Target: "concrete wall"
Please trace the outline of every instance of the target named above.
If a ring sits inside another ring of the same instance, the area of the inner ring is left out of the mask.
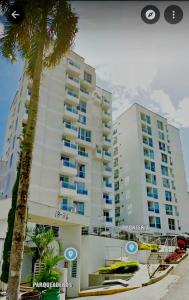
[[[125,247],[124,246],[126,242],[123,240],[102,237],[98,236],[89,235],[85,236],[82,236],[81,243],[81,280],[80,285],[81,283],[81,289],[86,289],[89,285],[89,281],[88,274],[89,274],[98,270],[98,268],[105,265],[105,259],[107,256],[107,247],[111,247],[111,259],[114,258],[119,258],[121,255],[121,247]]]

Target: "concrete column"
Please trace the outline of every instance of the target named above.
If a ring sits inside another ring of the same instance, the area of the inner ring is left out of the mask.
[[[67,263],[68,267],[67,274],[67,280],[72,283],[73,287],[67,289],[67,296],[68,298],[77,297],[80,291],[80,260],[81,240],[81,227],[80,225],[76,225],[70,226],[72,225],[68,226],[65,226],[61,228],[61,230],[60,234],[63,244],[63,250],[64,250],[69,247],[73,247],[77,249],[78,253],[78,257],[76,261]],[[76,272],[73,271],[77,270],[76,271]]]

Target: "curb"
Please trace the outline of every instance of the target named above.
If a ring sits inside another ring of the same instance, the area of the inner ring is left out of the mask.
[[[79,294],[80,298],[82,295],[83,297],[88,296],[94,296],[107,295],[111,295],[127,291],[133,290],[138,288],[140,287],[129,287],[131,288],[127,287],[129,288],[121,288],[108,290],[98,291],[92,291],[80,292]]]

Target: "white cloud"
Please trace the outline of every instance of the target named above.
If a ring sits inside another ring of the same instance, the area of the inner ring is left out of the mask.
[[[185,127],[185,128],[189,127],[189,98],[185,98],[181,100],[180,101],[177,106],[177,107],[174,106],[171,100],[169,95],[167,94],[162,90],[156,90],[152,92],[150,97],[153,102],[151,106],[152,109],[162,114],[168,119],[170,123],[178,127]]]

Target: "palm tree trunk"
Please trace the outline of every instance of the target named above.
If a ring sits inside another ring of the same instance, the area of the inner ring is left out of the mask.
[[[37,58],[36,56],[35,67],[33,77],[33,82],[31,92],[31,98],[30,102],[29,111],[28,121],[24,130],[24,137],[22,145],[22,154],[20,176],[16,211],[12,244],[10,259],[8,286],[7,293],[8,293],[7,300],[19,300],[20,287],[22,264],[23,260],[24,248],[26,232],[27,221],[28,201],[28,194],[30,179],[30,175],[32,163],[32,156],[38,111],[39,97],[40,84],[42,72],[44,44],[42,40],[38,45]]]

